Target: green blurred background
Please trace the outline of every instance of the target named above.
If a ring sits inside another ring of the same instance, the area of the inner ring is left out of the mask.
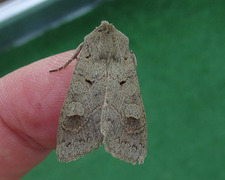
[[[148,153],[144,164],[134,166],[114,158],[110,154],[106,153],[103,147],[96,151],[74,162],[68,163],[59,163],[54,150],[46,159],[22,179],[27,180],[46,179],[50,180],[63,179],[127,179],[131,180],[139,179],[197,180],[225,179],[225,77],[225,1],[221,0],[212,1],[208,0],[156,0],[152,1],[142,0],[114,0],[104,2],[91,12],[71,22],[49,31],[43,35],[21,46],[0,53],[0,77],[18,68],[43,58],[75,48],[83,41],[84,36],[91,32],[103,20],[107,20],[130,38],[130,47],[136,55],[138,63],[137,70],[146,111],[148,124]]]

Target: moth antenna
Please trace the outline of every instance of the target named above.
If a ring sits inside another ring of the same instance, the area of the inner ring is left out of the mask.
[[[69,60],[62,66],[56,69],[51,70],[48,72],[52,73],[50,72],[55,72],[65,68],[67,66],[75,59],[76,59],[78,55],[81,51],[83,46],[83,43],[81,43],[78,47],[76,51],[73,56],[72,56],[70,60]]]

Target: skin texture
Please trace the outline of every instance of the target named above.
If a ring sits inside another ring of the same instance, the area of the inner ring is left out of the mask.
[[[49,69],[56,68],[65,63],[65,61],[71,58],[75,51],[73,50],[46,58],[19,69],[5,76],[0,79],[0,87],[1,91],[0,96],[0,178],[5,180],[20,179],[35,166],[41,162],[56,146],[56,137],[57,133],[58,119],[62,105],[66,95],[73,73],[76,60],[75,60],[66,68],[64,70],[57,73],[49,73]]]
[[[105,144],[105,149],[115,157],[134,164],[139,160],[139,164],[143,163],[147,152],[147,132],[146,117],[140,91],[136,70],[136,60],[135,56],[129,49],[129,41],[127,37],[116,29],[112,25],[104,20],[95,30],[85,37],[82,48],[66,98],[61,113],[59,123],[57,141],[57,153],[59,161],[70,161],[75,160],[97,148],[103,143]]]

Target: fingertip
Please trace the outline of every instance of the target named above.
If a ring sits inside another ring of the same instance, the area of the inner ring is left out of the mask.
[[[51,149],[56,147],[56,137],[58,120],[63,102],[65,98],[74,69],[76,59],[68,66],[60,71],[49,73],[50,70],[61,66],[72,57],[74,51],[68,51],[63,53],[59,54],[43,59],[21,68],[3,77],[0,84],[2,91],[0,95],[0,108],[2,113],[2,117],[6,123],[10,125],[13,129],[18,130],[28,135],[45,147]]]

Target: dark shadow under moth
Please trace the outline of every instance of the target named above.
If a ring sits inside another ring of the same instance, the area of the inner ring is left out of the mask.
[[[64,161],[68,162],[79,158],[90,152],[99,148],[103,142],[105,146],[105,150],[110,153],[115,157],[133,164],[134,165],[138,160],[140,165],[143,163],[147,153],[147,128],[145,111],[141,96],[139,84],[136,69],[136,57],[129,48],[129,39],[112,25],[106,21],[102,21],[101,25],[85,37],[83,43],[78,47],[76,52],[72,58],[62,67],[51,72],[60,70],[66,66],[80,53],[65,101],[62,108],[58,126],[57,143],[56,151],[59,161]]]

